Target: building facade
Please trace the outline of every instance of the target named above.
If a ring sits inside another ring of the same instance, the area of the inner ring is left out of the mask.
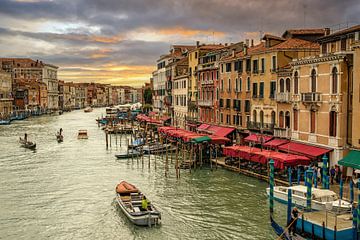
[[[12,85],[12,81],[11,74],[0,69],[0,119],[7,119],[13,110],[13,104]]]

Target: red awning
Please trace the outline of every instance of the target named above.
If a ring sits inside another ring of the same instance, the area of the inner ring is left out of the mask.
[[[171,118],[172,117],[164,116],[159,119],[164,122],[170,120]]]
[[[289,140],[283,139],[275,139],[271,140],[265,143],[264,146],[267,147],[276,148],[280,146],[281,145],[285,144],[289,142]]]
[[[236,129],[234,128],[223,127],[211,125],[208,129],[205,130],[208,131],[212,133],[214,135],[218,136],[225,137],[231,133]]]
[[[208,124],[202,124],[196,129],[200,130],[204,130],[210,127],[210,125]]]
[[[279,150],[286,152],[304,155],[310,158],[314,159],[327,153],[333,150],[331,149],[330,149],[319,147],[308,145],[300,143],[293,142],[289,142],[278,147]]]
[[[260,135],[256,134],[252,134],[250,135],[243,140],[248,141],[249,141],[257,143],[261,143],[261,138],[263,138],[263,143],[265,143],[269,141],[273,138],[272,136]]]
[[[227,137],[217,136],[211,135],[209,136],[211,139],[211,143],[214,144],[224,144],[231,141],[229,140],[231,139],[225,138]]]

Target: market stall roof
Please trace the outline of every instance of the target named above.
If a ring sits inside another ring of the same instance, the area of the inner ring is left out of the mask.
[[[352,150],[345,156],[345,157],[338,162],[338,164],[343,166],[350,167],[356,169],[360,169],[360,151]]]
[[[204,130],[210,127],[210,125],[208,124],[202,124],[196,129],[199,130]]]
[[[196,143],[210,142],[211,140],[212,139],[208,136],[198,136],[200,137],[193,138],[191,141],[191,142]]]
[[[264,147],[268,147],[275,148],[279,147],[279,146],[289,142],[289,140],[276,138],[276,139],[271,140],[265,143],[264,146]]]
[[[224,144],[231,141],[231,140],[225,137],[210,135],[212,136],[208,136],[211,138],[211,143],[216,144]]]
[[[252,134],[248,136],[244,139],[246,141],[258,143],[261,143],[261,139],[263,139],[263,143],[265,143],[269,141],[274,138],[271,136],[262,135],[256,134]]]
[[[214,135],[218,136],[225,137],[231,133],[236,129],[234,128],[223,127],[212,125],[207,129],[206,130],[206,131],[210,132]]]
[[[159,119],[164,122],[170,120],[171,118],[172,117],[164,116]]]
[[[304,155],[310,158],[314,159],[327,153],[333,150],[333,149],[324,148],[320,147],[313,146],[295,142],[290,142],[279,146],[278,149],[285,152],[291,153]]]

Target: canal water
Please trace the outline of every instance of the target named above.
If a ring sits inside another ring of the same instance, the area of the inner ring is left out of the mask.
[[[57,116],[43,116],[15,122],[8,126],[0,126],[0,239],[160,239],[276,239],[270,226],[267,199],[265,193],[266,183],[261,181],[221,169],[211,171],[207,166],[192,173],[181,171],[181,178],[177,180],[173,166],[171,166],[169,176],[165,178],[163,161],[158,157],[151,156],[149,169],[148,164],[148,157],[144,157],[144,164],[139,160],[117,160],[113,155],[125,146],[126,139],[122,139],[122,147],[112,142],[112,149],[106,150],[104,132],[96,126],[95,119],[103,113],[105,109],[96,109],[90,114],[79,110]],[[162,213],[162,225],[151,228],[133,226],[121,212],[115,201],[115,186],[122,178],[140,188]],[[30,140],[37,142],[36,152],[19,147],[18,139],[26,132]],[[88,129],[89,140],[77,140],[78,129]],[[61,127],[64,131],[64,143],[57,143],[55,133]],[[282,211],[284,207],[278,206],[276,212]]]

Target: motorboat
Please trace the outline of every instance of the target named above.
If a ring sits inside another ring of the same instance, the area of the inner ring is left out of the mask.
[[[36,143],[31,142],[21,138],[21,136],[19,141],[21,145],[21,147],[23,147],[28,149],[35,150],[36,148]]]
[[[142,209],[142,200],[144,196],[142,192],[137,188],[133,185],[125,181],[121,181],[116,187],[116,199],[118,203],[120,208],[129,220],[136,225],[143,226],[150,226],[155,225],[160,223],[161,217],[161,213],[155,208],[153,204],[148,201],[148,205],[147,209]]]
[[[120,159],[124,159],[128,158],[137,157],[141,155],[142,154],[138,151],[134,149],[130,149],[127,151],[123,152],[116,154],[115,153],[116,158]]]
[[[88,139],[88,137],[87,130],[79,130],[78,133],[78,139]]]
[[[327,206],[330,205],[331,207],[331,211],[347,211],[351,209],[351,203],[344,200],[340,200],[337,194],[330,190],[326,189],[312,188],[312,197],[311,208],[314,210],[323,210],[327,209],[329,210]],[[303,185],[296,185],[291,187],[279,186],[274,186],[274,199],[280,202],[287,204],[288,200],[288,190],[291,189],[292,193],[292,203],[300,207],[306,207],[307,197],[307,187]],[[269,195],[270,188],[267,188],[266,190],[268,197]]]

